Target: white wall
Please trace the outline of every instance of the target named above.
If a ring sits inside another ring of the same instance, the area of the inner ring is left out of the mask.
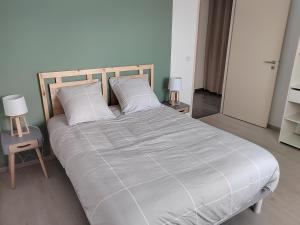
[[[206,44],[207,28],[208,24],[209,6],[209,0],[201,0],[200,5],[199,19],[198,32],[198,40],[197,49],[196,66],[195,79],[194,88],[196,89],[200,89],[204,87],[203,85],[204,75],[205,55]]]
[[[269,119],[269,124],[274,125],[272,126],[280,127],[281,125],[287,94],[291,75],[295,56],[297,48],[297,45],[300,33],[300,27],[299,23],[300,19],[300,0],[292,0],[291,9],[288,21],[286,33],[281,56],[275,90],[272,105],[271,111]]]
[[[172,38],[171,61],[171,77],[183,77],[182,83],[183,82],[182,90],[180,93],[180,100],[188,104],[192,107],[192,103],[194,88],[194,77],[197,40],[198,27],[198,23],[200,0],[173,0],[173,8],[172,31]]]

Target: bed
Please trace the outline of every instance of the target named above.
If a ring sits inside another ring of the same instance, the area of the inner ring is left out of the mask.
[[[89,221],[91,225],[125,225],[176,224],[180,225],[195,224],[220,224],[240,212],[254,205],[257,212],[260,210],[262,199],[275,190],[279,179],[279,167],[275,158],[266,150],[254,144],[240,138],[182,114],[168,107],[164,106],[150,110],[124,115],[119,112],[117,107],[113,106],[113,112],[119,116],[115,119],[86,123],[73,126],[68,126],[64,115],[55,95],[58,88],[67,85],[79,85],[86,82],[93,82],[97,73],[102,83],[105,97],[111,104],[113,97],[107,84],[108,73],[112,76],[121,76],[123,72],[136,71],[133,76],[137,76],[147,74],[150,83],[153,88],[153,64],[129,67],[102,68],[95,70],[84,70],[48,73],[39,73],[44,110],[48,128],[50,141],[53,152],[64,168],[71,181]],[[85,80],[66,82],[61,78],[85,75]],[[55,83],[47,84],[46,79],[54,79]]]

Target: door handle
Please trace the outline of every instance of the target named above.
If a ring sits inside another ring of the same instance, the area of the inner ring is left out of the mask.
[[[275,65],[276,63],[276,61],[274,60],[272,61],[264,61],[264,63],[271,64]]]

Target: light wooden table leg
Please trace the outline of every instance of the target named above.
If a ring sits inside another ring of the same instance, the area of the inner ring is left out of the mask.
[[[39,148],[37,148],[35,149],[39,160],[44,174],[47,179],[48,177],[48,176],[46,168],[44,164],[44,162],[41,154]]]
[[[13,153],[9,153],[9,169],[11,180],[11,188],[14,189],[15,189],[16,184],[15,183],[15,154]]]

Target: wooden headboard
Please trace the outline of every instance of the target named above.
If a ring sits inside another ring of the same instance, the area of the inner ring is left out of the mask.
[[[119,77],[123,75],[132,78],[143,77],[147,77],[153,90],[154,82],[154,67],[153,63],[148,65],[127,66],[121,67],[113,67],[90,69],[78,70],[66,71],[50,72],[46,72],[38,73],[40,89],[42,99],[44,115],[47,122],[52,116],[64,113],[63,109],[57,97],[57,92],[60,88],[68,86],[76,86],[86,84],[90,84],[99,81],[101,82],[102,92],[103,95],[109,105],[116,103],[115,97],[109,85],[108,79],[111,77]]]

